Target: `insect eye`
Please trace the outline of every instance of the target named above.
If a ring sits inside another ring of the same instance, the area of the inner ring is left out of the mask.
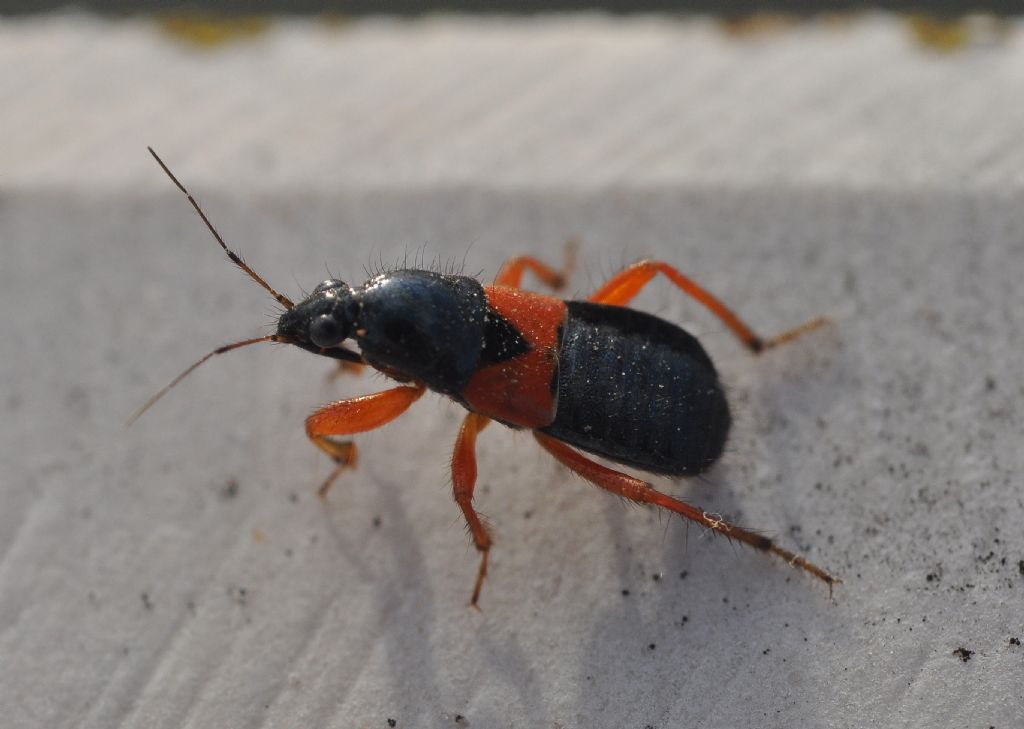
[[[313,290],[312,294],[318,294],[330,289],[334,289],[345,286],[343,281],[336,279],[327,279],[322,282]]]
[[[340,323],[331,314],[323,314],[313,319],[309,326],[309,339],[315,345],[322,348],[329,348],[338,344],[346,337],[346,333]]]

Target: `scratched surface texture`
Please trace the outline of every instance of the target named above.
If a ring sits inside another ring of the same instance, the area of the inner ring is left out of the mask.
[[[63,15],[0,21],[0,372],[0,704],[5,728],[306,727],[1022,727],[1024,717],[1024,451],[1021,447],[1024,243],[1024,32],[1015,20],[949,46],[928,45],[900,18],[869,16],[802,25],[724,26],[713,21],[603,18],[272,21],[204,46],[189,25]],[[332,366],[300,351],[262,345],[207,363],[129,430],[126,415],[187,364],[223,342],[264,334],[276,313],[268,296],[226,262],[192,212],[144,151],[150,143],[195,190],[227,239],[275,286],[295,296],[331,273],[355,283],[380,262],[437,258],[492,277],[505,256],[526,252],[557,259],[569,234],[584,241],[571,291],[584,294],[624,262],[649,255],[674,262],[719,294],[765,335],[824,313],[835,325],[761,358],[749,357],[712,317],[664,283],[653,284],[636,305],[685,325],[705,341],[731,392],[737,423],[724,461],[703,479],[658,486],[770,534],[845,578],[834,593],[784,564],[596,491],[556,466],[527,435],[495,427],[481,435],[478,503],[498,534],[480,613],[466,607],[477,561],[451,498],[447,465],[461,411],[429,395],[397,423],[359,438],[362,461],[321,504],[313,492],[329,465],[304,439],[301,420],[317,403],[384,388],[381,376],[327,378]]]

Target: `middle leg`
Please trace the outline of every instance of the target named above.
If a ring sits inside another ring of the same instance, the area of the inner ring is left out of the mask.
[[[490,420],[484,416],[470,412],[465,418],[457,439],[452,458],[452,476],[455,501],[462,511],[473,539],[474,545],[482,555],[469,606],[477,607],[483,581],[486,576],[489,550],[493,541],[488,527],[471,505],[477,476],[475,446],[477,434],[485,428]]]
[[[531,271],[544,283],[553,289],[558,290],[565,285],[575,264],[575,257],[578,244],[576,238],[570,238],[565,245],[565,259],[561,270],[554,269],[533,256],[522,256],[510,259],[504,263],[494,281],[494,285],[520,288],[522,276],[527,268]]]

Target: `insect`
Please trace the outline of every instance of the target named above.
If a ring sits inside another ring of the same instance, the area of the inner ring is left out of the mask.
[[[584,301],[562,299],[522,290],[519,283],[527,270],[554,289],[564,284],[565,274],[530,256],[508,260],[490,286],[465,276],[409,268],[382,273],[355,287],[335,278],[324,281],[298,304],[276,291],[228,247],[193,197],[150,147],[150,153],[191,204],[231,261],[271,294],[284,309],[274,334],[225,345],[202,357],[146,402],[128,421],[132,422],[193,370],[213,356],[260,342],[286,343],[340,361],[344,367],[368,365],[401,384],[388,390],[327,404],[305,419],[307,437],[337,464],[318,491],[323,497],[341,472],[356,464],[356,445],[341,437],[375,429],[399,417],[428,390],[447,396],[468,410],[457,437],[451,463],[454,497],[481,556],[469,604],[478,605],[493,540],[491,531],[472,505],[477,472],[475,445],[478,434],[493,420],[515,429],[528,429],[546,452],[590,483],[632,501],[661,507],[725,536],[781,558],[832,586],[841,580],[761,534],[740,527],[660,491],[647,482],[595,462],[581,452],[653,473],[671,476],[690,476],[706,472],[722,454],[731,423],[730,410],[714,365],[698,340],[683,329],[654,316],[625,306],[659,273],[718,317],[749,351],[759,353],[790,341],[827,323],[822,317],[768,339],[759,337],[717,298],[667,263],[645,259],[622,270]]]

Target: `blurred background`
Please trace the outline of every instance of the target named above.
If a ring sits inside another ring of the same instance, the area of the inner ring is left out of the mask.
[[[327,12],[361,14],[395,13],[402,14],[439,12],[500,13],[587,11],[604,11],[616,13],[648,12],[728,14],[745,13],[787,12],[807,14],[842,11],[852,12],[875,10],[937,14],[947,18],[966,13],[991,12],[1010,14],[1021,11],[1021,5],[1010,0],[989,0],[983,3],[960,2],[953,0],[933,0],[926,2],[915,2],[908,0],[889,0],[885,2],[814,2],[810,0],[777,0],[773,2],[757,2],[753,0],[737,0],[686,2],[628,2],[624,0],[601,2],[503,2],[483,0],[444,3],[414,2],[314,2],[307,0],[268,2],[245,2],[241,0],[226,0],[198,3],[104,1],[70,3],[17,0],[3,0],[0,4],[0,12],[31,13],[65,8],[70,6],[106,13],[161,12],[171,10],[199,10],[235,13],[305,14]]]

